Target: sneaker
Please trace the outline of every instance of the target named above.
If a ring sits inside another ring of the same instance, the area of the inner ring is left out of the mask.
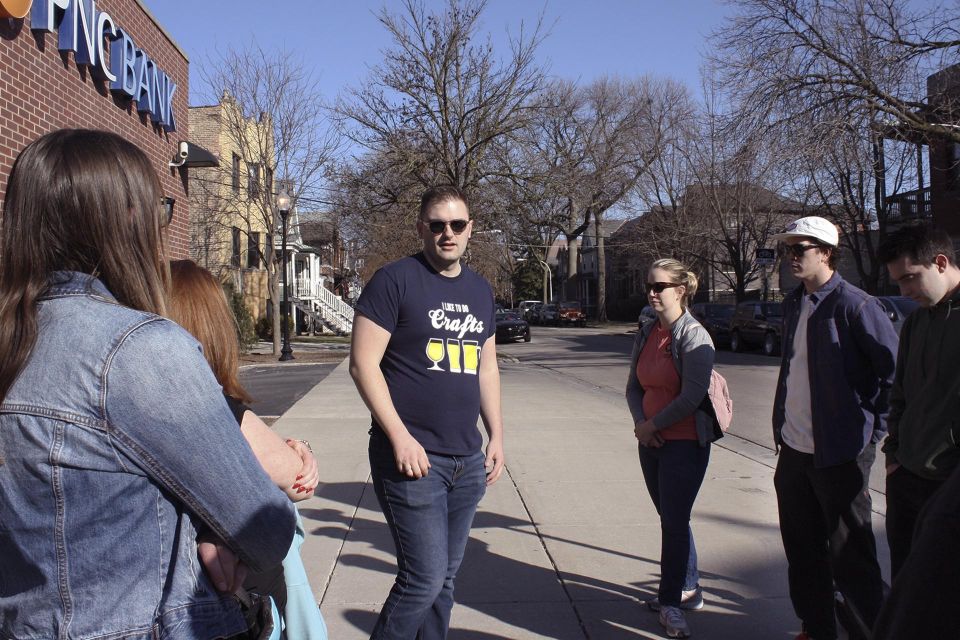
[[[680,609],[687,610],[698,610],[703,608],[704,604],[701,586],[697,585],[693,590],[683,590],[681,596]],[[660,611],[660,604],[658,598],[656,597],[644,602],[651,611]]]
[[[666,633],[669,638],[686,638],[690,637],[690,632],[683,613],[679,608],[670,606],[664,606],[660,609],[659,616],[659,622],[665,629]]]

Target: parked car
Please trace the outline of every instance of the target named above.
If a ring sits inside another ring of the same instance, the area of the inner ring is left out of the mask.
[[[916,309],[919,305],[916,301],[910,298],[902,296],[880,296],[879,299],[892,323],[897,333],[899,334],[906,317]]]
[[[544,303],[537,301],[531,306],[527,309],[525,319],[531,324],[539,324],[539,318],[540,310]]]
[[[642,329],[646,324],[655,320],[657,315],[650,305],[645,305],[642,309],[639,315],[638,320],[638,330]]]
[[[538,307],[537,324],[544,325],[550,324],[554,325],[558,324],[558,316],[557,305],[554,303],[549,303]]]
[[[496,323],[496,331],[495,338],[498,343],[503,342],[521,340],[527,342],[531,342],[531,335],[529,323],[521,318],[519,314],[511,312],[498,312],[495,317]]]
[[[783,315],[781,302],[764,302],[750,301],[738,303],[730,325],[730,348],[734,351],[741,351],[749,347],[761,347],[765,355],[778,355],[781,348]]]
[[[709,333],[716,347],[729,346],[730,340],[730,322],[736,310],[736,305],[725,303],[694,303],[690,309],[691,313]]]
[[[579,301],[563,301],[557,303],[558,315],[558,323],[576,325],[582,327],[586,326],[586,315],[582,309]]]
[[[519,313],[523,319],[529,321],[533,311],[538,304],[542,304],[542,302],[537,300],[524,300],[519,303],[518,308]]]

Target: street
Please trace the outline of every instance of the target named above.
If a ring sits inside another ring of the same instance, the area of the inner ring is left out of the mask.
[[[497,345],[498,353],[530,366],[610,392],[623,399],[627,379],[630,351],[636,335],[635,323],[614,323],[605,327],[568,328],[533,325],[531,343],[516,342]],[[716,353],[716,369],[727,379],[734,406],[734,419],[729,431],[717,444],[773,468],[775,463],[771,418],[773,401],[781,358],[765,356],[758,351],[738,353],[719,348]],[[883,512],[885,487],[883,465],[875,463],[871,478],[871,488],[874,492],[874,509]]]

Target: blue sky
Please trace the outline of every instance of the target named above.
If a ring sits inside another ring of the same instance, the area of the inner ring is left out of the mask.
[[[540,61],[548,64],[552,76],[588,81],[604,74],[630,77],[646,74],[671,77],[686,83],[696,96],[699,92],[699,66],[707,35],[721,24],[728,7],[716,0],[552,0],[490,0],[482,18],[484,30],[490,33],[498,50],[504,42],[507,29],[516,34],[522,21],[531,25],[542,10],[551,33],[538,50]],[[197,71],[220,49],[256,41],[263,47],[285,48],[298,54],[318,77],[326,99],[332,99],[345,87],[359,85],[381,57],[381,52],[391,41],[375,15],[383,5],[399,8],[399,3],[388,0],[274,0],[268,4],[260,0],[142,0],[190,59],[191,104],[203,104],[206,96]],[[427,6],[440,8],[446,4],[438,0],[427,0]]]

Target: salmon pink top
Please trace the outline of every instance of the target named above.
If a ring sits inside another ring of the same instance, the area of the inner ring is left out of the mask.
[[[645,417],[650,419],[672,402],[680,394],[681,380],[672,359],[671,350],[672,334],[657,322],[644,345],[637,362],[636,373],[637,379],[644,391],[642,406]],[[697,440],[695,419],[692,414],[660,431],[659,435],[666,440]]]

